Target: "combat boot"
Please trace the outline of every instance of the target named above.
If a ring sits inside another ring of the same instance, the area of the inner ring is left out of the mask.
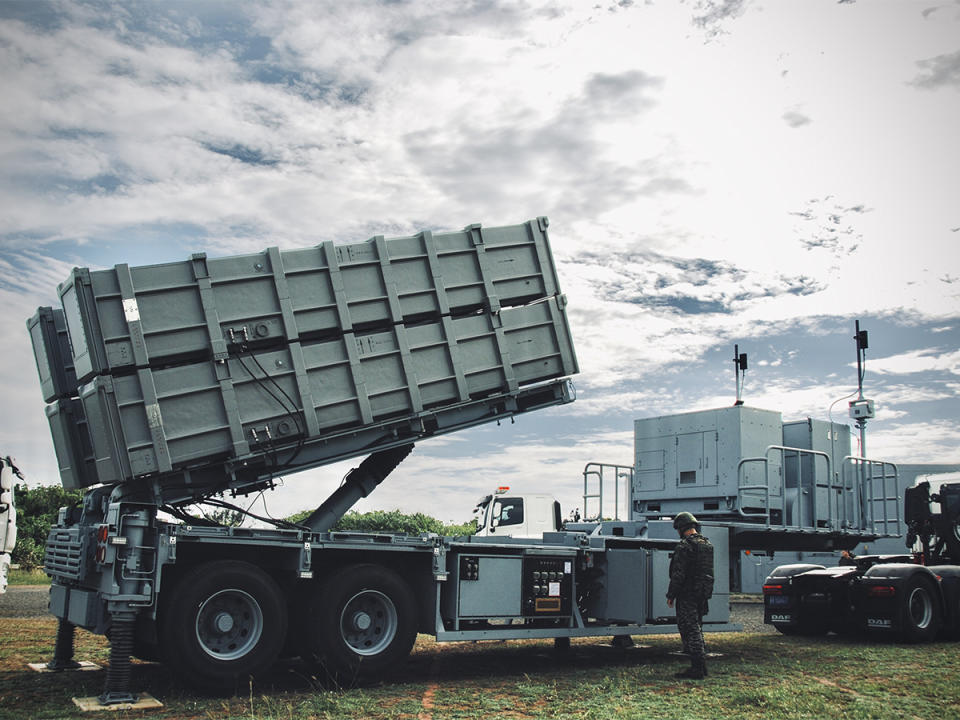
[[[689,679],[698,680],[703,679],[708,675],[704,658],[692,658],[690,667],[683,671],[676,673],[674,677],[681,679]]]

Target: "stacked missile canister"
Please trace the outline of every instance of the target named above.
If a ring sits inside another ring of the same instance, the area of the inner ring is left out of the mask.
[[[75,269],[58,290],[63,308],[41,308],[28,322],[63,485],[68,489],[133,481],[189,483],[207,468],[320,464],[371,451],[395,441],[403,427],[417,427],[420,435],[441,430],[451,407],[469,412],[470,404],[501,394],[510,402],[554,404],[561,401],[531,394],[537,386],[578,371],[543,217],[519,225],[488,228],[472,225],[459,232],[430,233],[349,244],[324,243],[312,247],[215,258],[198,253],[186,261],[136,267],[121,264],[106,270]]]

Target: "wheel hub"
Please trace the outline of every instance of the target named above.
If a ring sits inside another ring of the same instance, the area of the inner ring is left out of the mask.
[[[222,633],[228,633],[234,626],[234,619],[229,613],[221,612],[217,616],[214,622],[214,625],[217,630]]]
[[[349,599],[343,607],[340,618],[340,631],[342,640],[357,654],[367,656],[377,655],[387,650],[397,634],[399,626],[398,613],[392,599],[382,592],[374,590],[362,590]]]
[[[927,627],[931,622],[933,610],[932,607],[932,601],[928,594],[921,588],[915,588],[910,595],[908,606],[911,617],[917,627],[922,629]]]
[[[202,650],[212,657],[222,660],[235,660],[243,657],[255,648],[263,633],[264,623],[263,613],[258,602],[248,593],[239,589],[225,589],[210,596],[200,607],[196,615],[195,630],[197,639]]]
[[[354,613],[353,620],[353,626],[355,630],[362,631],[369,629],[372,624],[372,618],[365,612],[361,612]]]

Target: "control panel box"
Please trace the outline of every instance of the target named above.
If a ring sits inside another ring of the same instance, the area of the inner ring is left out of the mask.
[[[466,553],[458,556],[454,562],[454,582],[445,586],[443,605],[445,616],[459,620],[494,620],[570,617],[572,616],[575,556],[532,553],[513,555],[501,555]]]
[[[523,562],[522,600],[524,617],[567,616],[572,615],[573,559],[568,557],[556,557],[533,555],[526,555]]]

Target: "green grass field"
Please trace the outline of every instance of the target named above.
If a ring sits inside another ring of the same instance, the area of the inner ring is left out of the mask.
[[[8,576],[8,584],[11,586],[34,585],[50,585],[50,578],[40,569],[29,570],[15,569],[10,569]]]
[[[330,688],[301,665],[285,665],[255,682],[237,688],[233,697],[204,696],[179,686],[159,664],[135,663],[132,689],[150,693],[164,703],[163,709],[139,712],[121,711],[92,717],[134,717],[189,719],[255,718],[265,720],[300,718],[449,719],[530,718],[596,719],[609,718],[819,718],[948,718],[960,715],[960,688],[956,680],[956,644],[943,643],[915,646],[871,643],[843,638],[802,639],[769,634],[708,634],[708,649],[723,656],[709,661],[710,677],[703,682],[679,681],[672,676],[684,663],[670,652],[678,647],[677,635],[636,638],[641,647],[616,651],[599,640],[575,640],[569,653],[556,655],[551,642],[521,641],[439,645],[422,635],[409,661],[382,682],[362,687]],[[25,664],[51,658],[56,623],[54,619],[0,619],[0,718],[91,718],[73,707],[71,697],[98,695],[103,689],[104,671],[49,675],[30,672]],[[102,638],[78,631],[76,658],[105,664],[109,649]]]

